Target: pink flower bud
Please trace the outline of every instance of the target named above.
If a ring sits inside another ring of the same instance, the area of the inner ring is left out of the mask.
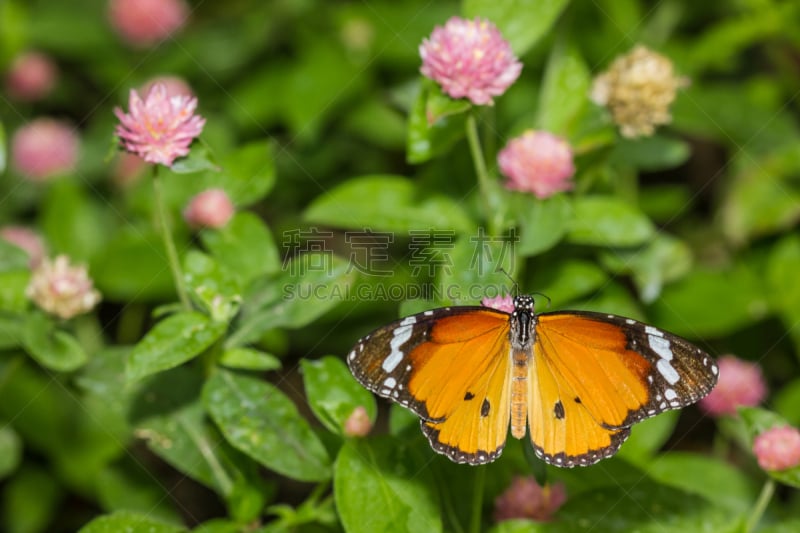
[[[548,132],[529,130],[521,136],[513,139],[498,153],[498,164],[502,173],[508,177],[506,184],[508,189],[530,192],[540,199],[547,198],[559,192],[573,189],[573,184],[571,180],[575,170],[571,148],[565,140]]]
[[[129,114],[126,114],[118,107],[114,111],[120,122],[115,131],[122,145],[126,150],[139,156],[148,162],[171,166],[176,158],[184,156],[189,153],[191,143],[202,131],[206,119],[194,114],[197,104],[197,98],[179,95],[170,96],[165,85],[157,83],[148,92],[143,101],[135,90],[130,90]]]
[[[32,102],[39,100],[49,95],[55,85],[58,75],[58,70],[54,62],[47,55],[37,52],[25,52],[14,59],[6,76],[6,88],[10,96],[16,100]]]
[[[85,266],[71,266],[68,257],[60,254],[55,260],[45,259],[33,272],[26,293],[29,298],[45,311],[64,319],[68,319],[87,312],[94,308],[100,300],[101,296],[94,288]]]
[[[522,65],[517,59],[511,48],[494,24],[484,19],[467,20],[457,17],[451,17],[443,27],[436,26],[429,39],[424,39],[419,49],[422,60],[421,73],[439,84],[444,92],[453,98],[468,98],[474,105],[493,105],[493,96],[500,96],[514,83],[520,74]]]
[[[22,174],[34,181],[45,181],[57,175],[67,173],[73,169],[77,161],[79,148],[79,139],[73,128],[65,123],[47,118],[40,118],[30,122],[16,131],[12,140],[12,159],[14,167]]]
[[[366,410],[363,406],[359,406],[354,409],[345,422],[344,429],[344,434],[351,437],[362,437],[368,435],[372,428],[372,424]]]
[[[750,407],[755,406],[762,402],[767,394],[767,387],[761,369],[757,364],[739,359],[733,356],[728,355],[720,357],[718,361],[719,377],[716,387],[704,398],[699,401],[700,407],[712,416],[735,415],[737,408],[741,406]]]
[[[486,297],[481,300],[482,306],[493,308],[508,313],[512,313],[514,310],[514,303],[511,295],[499,295],[492,298]]]
[[[566,490],[562,484],[540,486],[534,477],[522,477],[516,476],[508,489],[496,498],[494,516],[496,522],[513,519],[529,519],[539,521],[549,521],[552,516],[566,501]]]
[[[778,471],[796,467],[800,465],[800,431],[793,427],[785,426],[772,428],[758,435],[754,440],[753,451],[761,468],[768,471]]]
[[[109,17],[112,25],[125,41],[134,46],[145,47],[152,45],[164,40],[177,31],[185,24],[189,14],[189,6],[182,0],[110,0],[109,7]]]
[[[235,212],[235,208],[224,190],[220,189],[209,189],[198,194],[192,198],[184,211],[184,218],[191,228],[197,228],[206,227],[211,228],[220,228],[225,226],[232,217]]]
[[[0,237],[8,242],[17,246],[25,251],[29,257],[29,266],[34,269],[40,264],[44,257],[45,253],[45,249],[43,240],[39,234],[29,228],[21,226],[6,226],[0,229]]]
[[[156,77],[146,82],[139,92],[146,95],[155,85],[160,83],[165,86],[168,97],[178,96],[193,97],[195,96],[189,84],[182,78],[178,76],[166,75]]]

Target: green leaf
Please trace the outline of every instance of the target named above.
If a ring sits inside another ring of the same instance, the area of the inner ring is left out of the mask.
[[[14,472],[20,463],[22,452],[22,443],[19,436],[10,425],[4,425],[0,430],[0,480],[7,478],[10,474]]]
[[[221,163],[227,178],[224,182],[224,187],[233,202],[239,206],[246,206],[257,202],[264,198],[273,187],[275,180],[275,167],[272,152],[272,146],[268,141],[260,140],[240,147],[231,153],[225,155]]]
[[[113,226],[107,223],[106,214],[100,211],[98,204],[91,199],[86,191],[77,180],[62,179],[51,183],[41,209],[40,226],[51,251],[68,255],[75,261],[86,261],[105,244],[108,229]]]
[[[691,154],[691,150],[687,142],[681,139],[657,134],[649,137],[641,137],[633,139],[623,137],[618,140],[610,157],[610,163],[634,167],[642,171],[651,172],[665,170],[677,167],[686,162]]]
[[[6,272],[22,270],[29,270],[30,258],[27,252],[20,247],[0,237],[0,272],[4,273]]]
[[[5,483],[0,514],[0,525],[4,531],[15,532],[32,532],[47,531],[53,524],[59,504],[64,496],[63,490],[50,473],[41,468],[27,465]]]
[[[468,232],[474,227],[463,209],[457,202],[446,196],[419,191],[413,182],[404,177],[388,175],[371,175],[351,179],[335,187],[313,201],[303,214],[304,219],[309,222],[344,228],[401,233],[406,234],[412,230],[446,229],[462,233]]]
[[[214,343],[225,332],[226,324],[214,322],[198,312],[183,312],[166,318],[157,324],[133,349],[129,355],[126,370],[126,375],[129,381],[138,380],[145,376],[175,367],[197,356]]]
[[[184,258],[183,265],[185,282],[193,297],[202,304],[206,311],[215,322],[227,322],[237,313],[241,299],[241,286],[231,273],[222,267],[212,258],[195,250],[190,250]]]
[[[205,229],[199,234],[204,245],[220,264],[224,266],[237,276],[244,287],[255,278],[277,272],[280,268],[280,258],[274,239],[269,229],[260,218],[249,212],[240,212],[235,215],[225,227],[215,230]]]
[[[318,253],[300,254],[288,262],[285,269],[278,277],[267,279],[253,287],[245,297],[240,320],[226,342],[226,347],[234,347],[258,340],[264,332],[281,327],[298,328],[307,325],[343,300],[355,276],[350,264],[332,254]]]
[[[83,366],[88,360],[88,356],[78,342],[71,334],[57,329],[52,321],[42,313],[32,313],[28,318],[24,326],[22,341],[27,352],[40,364],[49,369],[62,372],[71,372]]]
[[[542,90],[539,95],[536,123],[537,128],[567,137],[576,127],[575,120],[580,117],[581,111],[587,104],[588,100],[586,96],[589,92],[591,78],[589,70],[578,49],[566,40],[560,39],[551,50],[544,77]]]
[[[277,387],[257,379],[240,376],[231,372],[219,370],[206,382],[203,392],[203,398],[206,409],[229,443],[264,466],[288,477],[303,481],[321,481],[330,478],[330,460],[325,449],[306,421],[301,417],[293,403]]]
[[[432,532],[442,531],[441,513],[438,502],[438,492],[434,490],[435,484],[425,460],[399,439],[381,438],[353,439],[345,442],[336,461],[334,476],[334,496],[337,509],[344,528],[349,533],[396,532],[419,531]]]
[[[516,251],[523,256],[532,256],[543,252],[551,248],[560,242],[567,232],[573,212],[569,197],[563,194],[558,194],[544,200],[540,200],[531,195],[525,194],[513,194],[514,210],[519,220],[521,234],[520,241],[516,247]]]
[[[769,254],[766,269],[766,282],[769,299],[773,307],[777,312],[794,342],[798,354],[800,354],[800,328],[795,327],[800,321],[800,308],[797,304],[800,299],[800,277],[796,275],[800,270],[800,238],[795,234],[789,234],[775,244]]]
[[[800,426],[800,377],[790,381],[775,393],[771,403],[775,411],[785,418],[789,422],[794,426]]]
[[[516,54],[523,55],[549,31],[569,0],[512,0],[501,2],[489,0],[464,0],[463,5],[463,13],[466,18],[471,18],[479,16],[489,19],[500,29],[504,38],[508,40]]]
[[[516,270],[513,242],[481,233],[469,237],[463,236],[457,239],[449,253],[452,267],[444,266],[439,268],[436,278],[435,291],[435,302],[442,305],[465,304],[475,304],[485,297],[492,297],[513,292],[513,283],[508,275],[513,276]]]
[[[676,426],[679,416],[679,411],[669,411],[645,420],[634,425],[631,429],[631,434],[620,450],[618,455],[642,467],[646,466],[661,447],[668,440]]]
[[[445,152],[465,135],[466,115],[462,112],[469,108],[470,104],[467,100],[452,100],[442,94],[441,90],[434,82],[427,80],[422,80],[418,94],[409,115],[406,148],[407,152],[406,159],[411,164],[418,164],[428,161]]]
[[[649,219],[636,208],[629,203],[617,198],[600,196],[586,196],[573,199],[573,208],[572,223],[566,239],[576,244],[603,246],[633,246],[641,244],[651,238],[654,232],[653,226]]]
[[[135,459],[130,458],[114,464],[93,476],[92,487],[96,492],[99,503],[106,512],[127,512],[142,513],[153,519],[175,524],[180,524],[180,515],[174,507],[167,488],[143,464],[137,463]]]
[[[533,275],[533,290],[545,294],[558,308],[576,299],[587,295],[603,286],[608,278],[607,273],[597,266],[595,262],[586,261],[574,259],[556,263],[546,264],[539,266]]]
[[[132,532],[163,533],[179,533],[188,531],[185,528],[165,523],[152,518],[146,514],[142,514],[125,511],[120,511],[108,515],[104,515],[94,519],[79,530],[79,533],[109,533]]]
[[[176,174],[189,174],[207,170],[219,171],[219,167],[212,159],[207,147],[198,142],[194,142],[190,152],[187,156],[179,158],[169,167],[169,171]]]
[[[16,313],[21,313],[27,310],[30,304],[30,301],[26,294],[26,289],[29,283],[31,273],[29,269],[25,269],[0,272],[0,310]]]
[[[304,359],[300,361],[306,393],[310,407],[319,421],[328,429],[337,434],[342,434],[345,423],[349,417],[357,407],[365,408],[369,416],[370,421],[374,423],[377,412],[375,400],[372,394],[364,388],[353,378],[346,365],[338,358],[331,356],[327,356],[315,361]]]
[[[279,359],[273,355],[249,348],[231,348],[224,351],[219,360],[219,364],[234,369],[238,369],[260,371],[267,371],[281,368],[281,363]]]

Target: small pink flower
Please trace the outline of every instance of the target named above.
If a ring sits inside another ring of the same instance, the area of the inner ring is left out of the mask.
[[[757,436],[754,440],[753,451],[761,468],[768,471],[779,471],[800,466],[800,431],[793,427],[786,426],[772,428]]]
[[[189,6],[182,0],[109,0],[109,16],[112,25],[117,31],[129,44],[140,47],[146,47],[164,40],[181,28],[189,17]]]
[[[513,139],[498,153],[498,164],[502,173],[508,177],[506,184],[507,189],[530,192],[540,199],[547,198],[561,191],[571,190],[573,186],[571,178],[575,172],[571,148],[565,140],[548,132],[528,130],[521,136]]]
[[[165,84],[156,84],[150,90],[143,101],[135,90],[131,90],[129,103],[130,113],[126,114],[118,107],[114,111],[120,122],[116,129],[116,133],[125,149],[141,157],[148,162],[171,166],[176,158],[188,155],[191,142],[201,133],[206,119],[194,114],[197,104],[196,98],[179,95],[169,96]]]
[[[37,52],[27,52],[15,57],[6,76],[6,87],[10,96],[17,100],[30,102],[39,100],[49,95],[55,85],[58,75],[58,70],[54,62],[47,55]]]
[[[29,284],[26,290],[26,295],[40,307],[47,312],[63,319],[68,319],[80,314],[86,313],[95,307],[101,298],[99,292],[94,289],[92,280],[88,276],[86,266],[71,266],[68,257],[60,254],[53,262],[49,259],[44,259],[39,267],[33,271]]]
[[[436,26],[429,39],[424,39],[419,49],[422,60],[421,73],[439,84],[444,92],[453,98],[468,98],[474,105],[492,105],[494,96],[502,95],[516,80],[520,74],[523,65],[517,60],[509,44],[493,23],[480,18],[468,20],[452,16],[443,27]]]
[[[562,484],[540,486],[533,477],[522,477],[516,475],[508,489],[495,499],[494,519],[498,522],[513,519],[529,519],[537,521],[549,521],[553,515],[566,501],[566,490]]]
[[[147,94],[156,84],[161,83],[165,85],[168,97],[179,96],[193,97],[195,96],[189,84],[182,78],[178,76],[168,75],[158,76],[146,82],[140,91],[143,94]]]
[[[22,174],[34,181],[45,181],[54,176],[67,173],[73,169],[77,160],[79,148],[79,138],[71,126],[63,122],[48,118],[40,118],[30,122],[16,131],[12,140],[12,158],[15,168]]]
[[[359,406],[354,409],[345,422],[344,429],[344,434],[353,437],[362,437],[368,435],[372,428],[372,424],[366,410],[363,406]]]
[[[482,306],[493,308],[508,313],[512,313],[514,310],[514,303],[512,295],[499,295],[492,298],[486,297],[481,300]]]
[[[735,415],[737,408],[741,406],[750,407],[755,406],[762,402],[767,394],[767,386],[760,367],[756,364],[729,355],[720,357],[718,361],[719,377],[716,387],[704,398],[698,404],[711,416]]]
[[[217,188],[218,189],[209,189],[198,194],[192,198],[184,211],[184,218],[189,225],[193,228],[207,227],[210,228],[220,228],[225,226],[232,217],[235,212],[235,208],[225,191]]]
[[[36,268],[42,261],[45,254],[45,249],[43,240],[39,234],[29,228],[21,226],[5,226],[0,229],[0,237],[10,243],[24,250],[29,255],[29,267]]]

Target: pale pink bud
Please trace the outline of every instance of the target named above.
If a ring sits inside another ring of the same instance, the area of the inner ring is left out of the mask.
[[[512,313],[514,310],[514,302],[511,295],[499,295],[492,298],[486,297],[481,300],[482,306],[493,308],[508,313]]]
[[[754,438],[753,451],[761,468],[770,471],[779,471],[800,466],[800,431],[794,427],[785,426],[769,429]]]
[[[572,177],[575,172],[572,151],[568,143],[561,138],[548,132],[528,130],[521,136],[513,139],[498,153],[498,164],[501,171],[507,177],[506,188],[533,193],[536,197],[543,199],[562,191],[573,189]]]
[[[48,118],[41,118],[32,121],[18,129],[12,138],[12,159],[14,167],[22,174],[34,181],[45,181],[54,176],[67,173],[73,169],[77,161],[79,148],[79,138],[71,126],[63,122]]]
[[[39,234],[29,228],[21,226],[6,226],[0,229],[0,237],[10,243],[22,249],[28,254],[30,267],[35,268],[40,264],[44,257],[45,253],[45,249],[43,240]]]
[[[169,96],[165,84],[154,84],[143,101],[135,90],[130,90],[129,114],[125,114],[119,107],[114,111],[120,122],[115,131],[124,149],[141,157],[148,162],[171,166],[176,158],[187,155],[192,142],[202,131],[206,120],[200,116],[194,114],[198,99],[182,95]]]
[[[161,76],[158,76],[146,82],[140,91],[143,94],[147,94],[156,84],[160,83],[165,86],[168,97],[179,96],[193,97],[195,96],[193,91],[189,84],[182,78],[178,76],[168,75]]]
[[[94,308],[101,299],[99,292],[94,289],[92,281],[89,277],[85,266],[71,266],[68,257],[60,254],[55,260],[44,259],[39,267],[33,271],[29,284],[26,290],[26,295],[42,309],[47,312],[63,319],[68,319],[87,312]]]
[[[429,39],[424,39],[419,49],[422,60],[421,73],[439,84],[444,92],[453,98],[467,98],[475,105],[493,105],[493,96],[500,96],[514,83],[520,74],[522,65],[517,59],[511,48],[494,24],[481,18],[467,20],[457,17],[451,17],[443,27],[436,26]]]
[[[57,67],[50,57],[42,53],[36,52],[25,52],[14,59],[6,76],[6,87],[9,95],[16,100],[32,102],[39,100],[49,95],[55,85],[58,75]]]
[[[363,406],[359,406],[354,409],[345,422],[344,429],[344,434],[353,437],[362,437],[368,435],[372,428],[372,424],[366,410]]]
[[[718,382],[714,389],[699,402],[700,407],[712,416],[735,415],[738,406],[751,407],[760,404],[765,398],[767,394],[767,386],[760,367],[755,363],[742,360],[730,355],[720,357],[718,361],[719,375]]]
[[[198,194],[192,198],[184,211],[184,218],[191,228],[197,228],[206,227],[211,228],[220,228],[225,226],[232,217],[235,212],[235,208],[225,191],[221,189],[209,189]]]
[[[534,477],[523,477],[515,476],[509,488],[495,499],[494,519],[498,522],[513,519],[528,519],[538,521],[547,521],[551,519],[553,514],[566,502],[566,490],[562,484],[540,486]]]
[[[126,42],[134,46],[145,47],[152,45],[164,40],[184,26],[189,15],[189,6],[182,0],[109,0],[109,17],[112,25]]]

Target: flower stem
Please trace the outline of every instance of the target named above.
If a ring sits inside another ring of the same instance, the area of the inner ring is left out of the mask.
[[[744,529],[744,533],[749,533],[754,531],[773,495],[775,490],[775,482],[772,478],[768,478],[764,485],[753,509],[748,519]]]
[[[479,533],[481,530],[481,521],[482,509],[486,472],[486,466],[481,466],[476,468],[475,479],[473,486],[473,493],[472,512],[469,530],[472,533]]]
[[[192,309],[191,303],[186,290],[177,251],[167,220],[167,214],[163,195],[163,191],[159,174],[159,165],[153,166],[153,182],[156,211],[157,224],[161,232],[167,254],[168,260],[175,284],[177,294],[184,309],[188,311]]]
[[[497,232],[497,223],[492,203],[492,194],[489,176],[483,152],[481,147],[477,129],[477,124],[474,112],[469,112],[466,123],[466,134],[483,201],[484,212],[484,216],[489,226],[489,234],[494,236]]]

